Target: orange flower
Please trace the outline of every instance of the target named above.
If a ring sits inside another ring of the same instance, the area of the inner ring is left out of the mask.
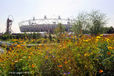
[[[17,45],[18,48],[21,48],[21,45]]]
[[[104,71],[101,69],[100,68],[99,73],[102,73]]]
[[[19,41],[21,43],[24,41]]]
[[[59,65],[57,66],[61,68],[62,66],[63,65]]]
[[[111,55],[111,52],[107,52],[107,55]]]
[[[45,56],[46,59],[48,59],[48,56]]]
[[[34,66],[36,65],[32,64],[32,68],[36,67]]]
[[[65,61],[64,63],[67,64],[69,62]]]

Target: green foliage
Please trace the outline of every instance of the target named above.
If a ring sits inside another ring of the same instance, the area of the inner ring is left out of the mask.
[[[106,28],[106,33],[113,34],[114,33],[114,29],[111,25],[111,27],[107,28],[109,27]]]
[[[101,13],[98,11],[93,11],[89,14],[90,22],[91,20],[90,24],[91,22],[90,26],[91,25],[90,29],[90,33],[96,35],[103,33],[104,28],[103,30],[105,23],[106,25],[106,18],[105,14]]]
[[[82,34],[82,30],[86,30],[87,28],[87,24],[86,19],[87,21],[87,17],[86,13],[82,13],[78,15],[75,22],[72,27],[72,31],[76,34],[75,35],[79,36],[77,35]]]
[[[105,33],[105,31],[104,27],[106,23],[106,15],[98,11],[93,11],[89,13],[85,13],[83,12],[77,16],[76,20],[72,27],[72,30],[76,35],[83,34],[81,33],[85,34],[89,34],[89,33],[93,35],[97,35],[103,33]]]
[[[65,26],[60,23],[59,23],[57,27],[55,29],[55,33],[59,35],[65,32]]]
[[[26,33],[22,34],[15,34],[9,35],[11,34],[5,34],[1,36],[0,37],[1,40],[5,40],[16,39],[21,39],[19,38],[23,39],[27,39],[25,38],[30,39],[36,39],[41,38],[41,35],[38,33],[31,33],[29,34]]]

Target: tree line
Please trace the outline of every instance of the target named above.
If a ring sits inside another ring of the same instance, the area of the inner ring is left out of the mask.
[[[90,13],[86,12],[79,13],[75,20],[75,22],[74,22],[72,27],[71,30],[71,31],[75,33],[75,35],[78,35],[76,36],[83,34],[100,35],[98,34],[110,34],[114,33],[114,29],[111,25],[111,27],[107,27],[106,25],[108,20],[106,16],[106,14],[102,13],[101,12],[97,10],[92,10],[94,11],[88,12]],[[59,24],[58,25],[58,26],[55,30],[56,33],[58,31],[60,34],[64,32],[65,32],[65,28],[61,23]]]

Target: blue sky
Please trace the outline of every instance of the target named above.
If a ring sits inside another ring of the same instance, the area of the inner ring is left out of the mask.
[[[12,30],[15,32],[19,32],[18,22],[19,23],[21,21],[29,19],[33,17],[39,18],[43,18],[44,14],[45,15],[50,18],[51,17],[56,17],[61,16],[63,18],[69,18],[67,17],[75,18],[78,14],[79,12],[86,11],[90,11],[94,9],[96,10],[100,10],[101,12],[106,14],[108,19],[107,26],[114,26],[114,0],[0,0],[0,32],[4,32],[5,30],[6,22],[6,18],[7,20],[8,15],[13,15],[14,18],[14,22],[12,26]]]

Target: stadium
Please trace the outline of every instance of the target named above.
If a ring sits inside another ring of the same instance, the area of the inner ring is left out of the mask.
[[[20,31],[23,32],[53,32],[55,28],[56,28],[59,23],[63,24],[61,25],[65,27],[65,31],[69,32],[71,27],[72,27],[72,23],[75,21],[72,19],[67,18],[69,19],[63,19],[59,16],[58,18],[47,18],[45,15],[43,19],[35,19],[33,16],[33,19],[26,20],[19,23]]]

